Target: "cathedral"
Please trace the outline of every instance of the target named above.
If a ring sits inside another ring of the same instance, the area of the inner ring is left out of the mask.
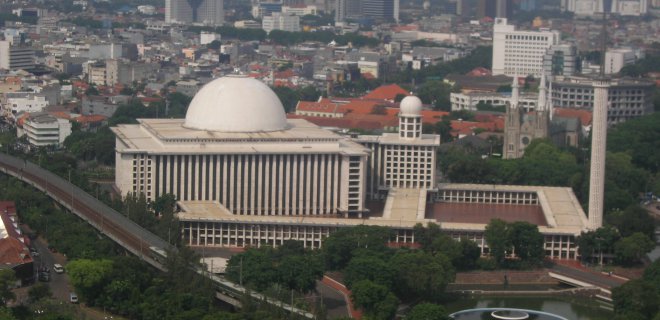
[[[504,159],[513,159],[522,157],[525,149],[533,139],[542,138],[548,138],[549,134],[549,128],[552,112],[551,99],[548,98],[546,87],[546,76],[542,75],[539,87],[539,91],[537,107],[534,111],[528,112],[523,108],[519,106],[519,81],[517,76],[514,76],[512,86],[512,97],[510,102],[506,108],[504,142],[502,155]]]

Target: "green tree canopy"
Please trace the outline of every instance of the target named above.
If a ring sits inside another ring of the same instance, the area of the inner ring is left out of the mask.
[[[492,219],[486,227],[485,229],[484,236],[489,248],[490,255],[494,257],[498,264],[502,263],[504,260],[508,251],[510,251],[512,246],[510,234],[511,231],[508,224],[504,221],[500,219]]]
[[[403,251],[397,253],[392,257],[391,262],[397,274],[395,286],[398,297],[406,297],[410,299],[421,298],[433,301],[439,300],[444,292],[445,287],[455,278],[455,271],[449,259],[442,254],[432,255],[428,253],[420,251],[413,251],[407,252]]]
[[[651,251],[655,247],[655,243],[645,234],[638,232],[621,239],[614,245],[614,252],[618,262],[624,265],[632,265],[640,262],[640,261],[645,254]]]
[[[81,296],[81,298],[92,301],[98,297],[102,292],[104,286],[110,281],[110,277],[113,266],[113,262],[110,260],[100,260],[80,259],[69,262],[66,267],[71,282]]]
[[[374,283],[368,280],[363,280],[354,284],[354,285],[351,291],[352,295],[351,297],[355,306],[363,310],[365,318],[374,320],[381,319],[391,319],[394,315],[398,306],[398,300],[394,294],[390,292],[386,286]]]
[[[16,297],[12,289],[16,284],[16,277],[15,273],[13,269],[0,269],[0,298],[3,306],[6,306],[8,302]]]
[[[518,221],[510,224],[510,230],[509,234],[511,243],[517,255],[522,261],[531,265],[539,265],[542,261],[545,255],[544,248],[544,237],[539,231],[537,226],[527,222]]]
[[[443,306],[435,304],[429,303],[420,303],[412,308],[410,312],[406,315],[405,320],[448,320],[450,319],[446,310]]]

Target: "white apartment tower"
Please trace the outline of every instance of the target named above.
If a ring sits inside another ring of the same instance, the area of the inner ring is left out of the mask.
[[[165,21],[169,23],[178,23],[182,24],[201,23],[209,25],[222,25],[224,22],[224,0],[166,0]]]
[[[492,67],[493,75],[502,75],[513,76],[516,74],[520,74],[524,76],[531,75],[538,78],[542,73],[544,56],[548,48],[559,43],[560,35],[558,31],[543,29],[540,31],[516,31],[514,26],[507,23],[507,19],[503,18],[496,18],[494,26]]]
[[[618,14],[624,16],[638,16],[647,14],[649,5],[649,0],[611,0],[611,8],[606,7],[609,1],[605,0],[562,0],[561,7],[563,11],[567,11],[575,13],[577,15],[589,15],[602,14],[604,9],[609,13]]]

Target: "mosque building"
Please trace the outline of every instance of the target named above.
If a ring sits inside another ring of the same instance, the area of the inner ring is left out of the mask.
[[[454,237],[475,240],[485,254],[488,250],[483,235],[485,226],[493,218],[534,223],[545,236],[545,249],[548,257],[576,259],[575,237],[588,227],[586,217],[571,188],[458,184],[441,184],[437,182],[436,163],[440,136],[422,133],[422,102],[415,96],[405,97],[400,104],[398,132],[378,135],[341,135],[301,119],[287,119],[280,101],[271,89],[260,81],[237,74],[216,79],[204,86],[193,98],[185,119],[138,119],[138,124],[125,124],[112,128],[116,136],[116,187],[121,194],[142,193],[151,201],[169,192],[177,197],[183,242],[193,246],[234,247],[269,245],[276,246],[290,239],[302,241],[306,247],[319,248],[323,239],[339,228],[360,225],[386,226],[393,230],[392,242],[406,245],[414,242],[413,226],[433,222]]]

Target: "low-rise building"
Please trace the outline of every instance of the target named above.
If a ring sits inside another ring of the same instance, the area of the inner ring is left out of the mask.
[[[19,227],[19,223],[15,205],[13,201],[0,201],[0,269],[10,269],[14,270],[17,280],[16,286],[28,285],[34,278],[34,261],[30,254],[29,246],[30,244],[30,239],[24,235]]]
[[[71,133],[72,124],[68,119],[59,118],[44,112],[30,114],[25,118],[22,124],[22,130],[19,128],[18,132],[19,136],[26,135],[29,143],[34,146],[38,147],[49,146],[60,146]]]
[[[268,16],[264,16],[262,22],[262,29],[267,32],[274,30],[279,30],[291,32],[300,32],[300,18],[299,16],[280,13],[273,13]]]

